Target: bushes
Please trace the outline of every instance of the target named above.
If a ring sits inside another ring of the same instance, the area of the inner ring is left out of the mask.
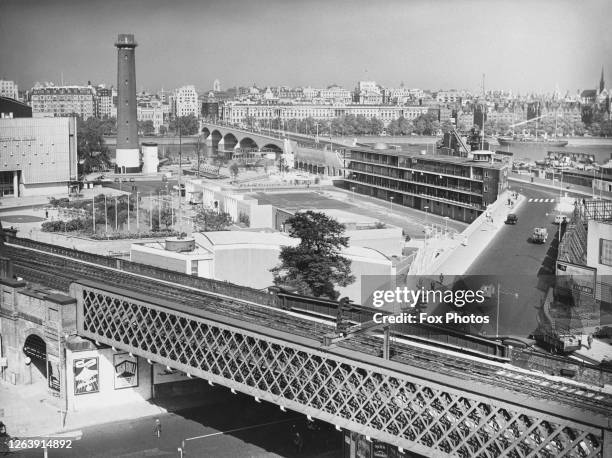
[[[44,222],[41,228],[43,232],[71,232],[87,230],[91,230],[91,220],[80,218],[77,218],[66,221],[52,221]]]
[[[98,234],[90,235],[89,238],[96,240],[115,240],[128,239],[151,238],[161,238],[165,237],[180,236],[179,232],[175,231],[147,231],[149,232],[125,233],[118,233]]]
[[[240,212],[238,220],[239,220],[239,223],[241,223],[245,225],[245,227],[250,227],[250,218],[248,214]]]

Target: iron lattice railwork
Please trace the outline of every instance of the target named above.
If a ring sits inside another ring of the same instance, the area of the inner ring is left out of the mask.
[[[406,449],[431,456],[491,457],[602,457],[603,429],[478,395],[477,387],[472,393],[351,358],[349,351],[327,352],[316,349],[317,342],[306,339],[283,340],[283,335],[273,336],[245,323],[227,324],[229,319],[213,320],[182,311],[180,306],[157,305],[85,284],[73,284],[72,291],[77,300],[77,328],[79,334],[202,378]]]

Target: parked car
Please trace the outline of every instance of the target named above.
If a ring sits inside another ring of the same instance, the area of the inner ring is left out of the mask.
[[[508,214],[505,224],[516,224],[518,221],[518,217],[516,214],[510,213],[512,214]]]
[[[568,217],[564,215],[559,214],[555,216],[554,220],[554,224],[560,224],[563,222],[568,222]]]

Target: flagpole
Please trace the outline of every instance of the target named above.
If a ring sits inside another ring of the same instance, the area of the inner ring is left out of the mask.
[[[95,194],[92,198],[92,219],[93,229],[93,233],[94,235],[96,231],[95,224],[95,216],[96,218],[95,211]]]
[[[104,198],[105,214],[105,233],[109,232],[108,231],[107,211],[107,199],[106,194],[104,194]]]

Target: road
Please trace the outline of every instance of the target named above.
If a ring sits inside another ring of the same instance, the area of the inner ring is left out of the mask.
[[[131,458],[148,456],[157,457],[179,457],[178,448],[184,446],[184,457],[240,458],[245,457],[331,457],[340,455],[341,435],[333,426],[318,422],[314,423],[322,429],[313,432],[307,428],[308,421],[304,416],[292,411],[283,412],[275,405],[263,402],[259,405],[251,397],[240,394],[228,398],[229,391],[222,387],[217,387],[207,395],[213,399],[209,405],[166,414],[159,416],[162,426],[161,438],[157,438],[154,433],[155,416],[134,420],[108,423],[82,429],[82,440],[74,441],[72,449],[50,450],[48,456],[52,458],[79,458],[98,457]],[[292,441],[292,428],[294,424],[305,438],[302,453],[297,454]],[[41,458],[44,454],[41,449],[21,452],[16,456]],[[219,392],[215,401],[215,390]]]
[[[466,273],[470,276],[483,276],[471,280],[488,284],[501,285],[500,292],[499,335],[508,335],[527,336],[532,333],[537,325],[537,316],[541,301],[553,278],[558,242],[558,226],[553,223],[555,207],[559,200],[559,190],[541,188],[533,185],[513,183],[512,188],[526,196],[526,201],[517,212],[518,222],[514,225],[505,225],[499,232],[487,248],[474,262]],[[492,324],[485,330],[488,335],[496,334],[497,290],[487,304],[487,312],[492,316]],[[529,240],[535,226],[548,228],[548,241],[544,244],[533,244]]]

